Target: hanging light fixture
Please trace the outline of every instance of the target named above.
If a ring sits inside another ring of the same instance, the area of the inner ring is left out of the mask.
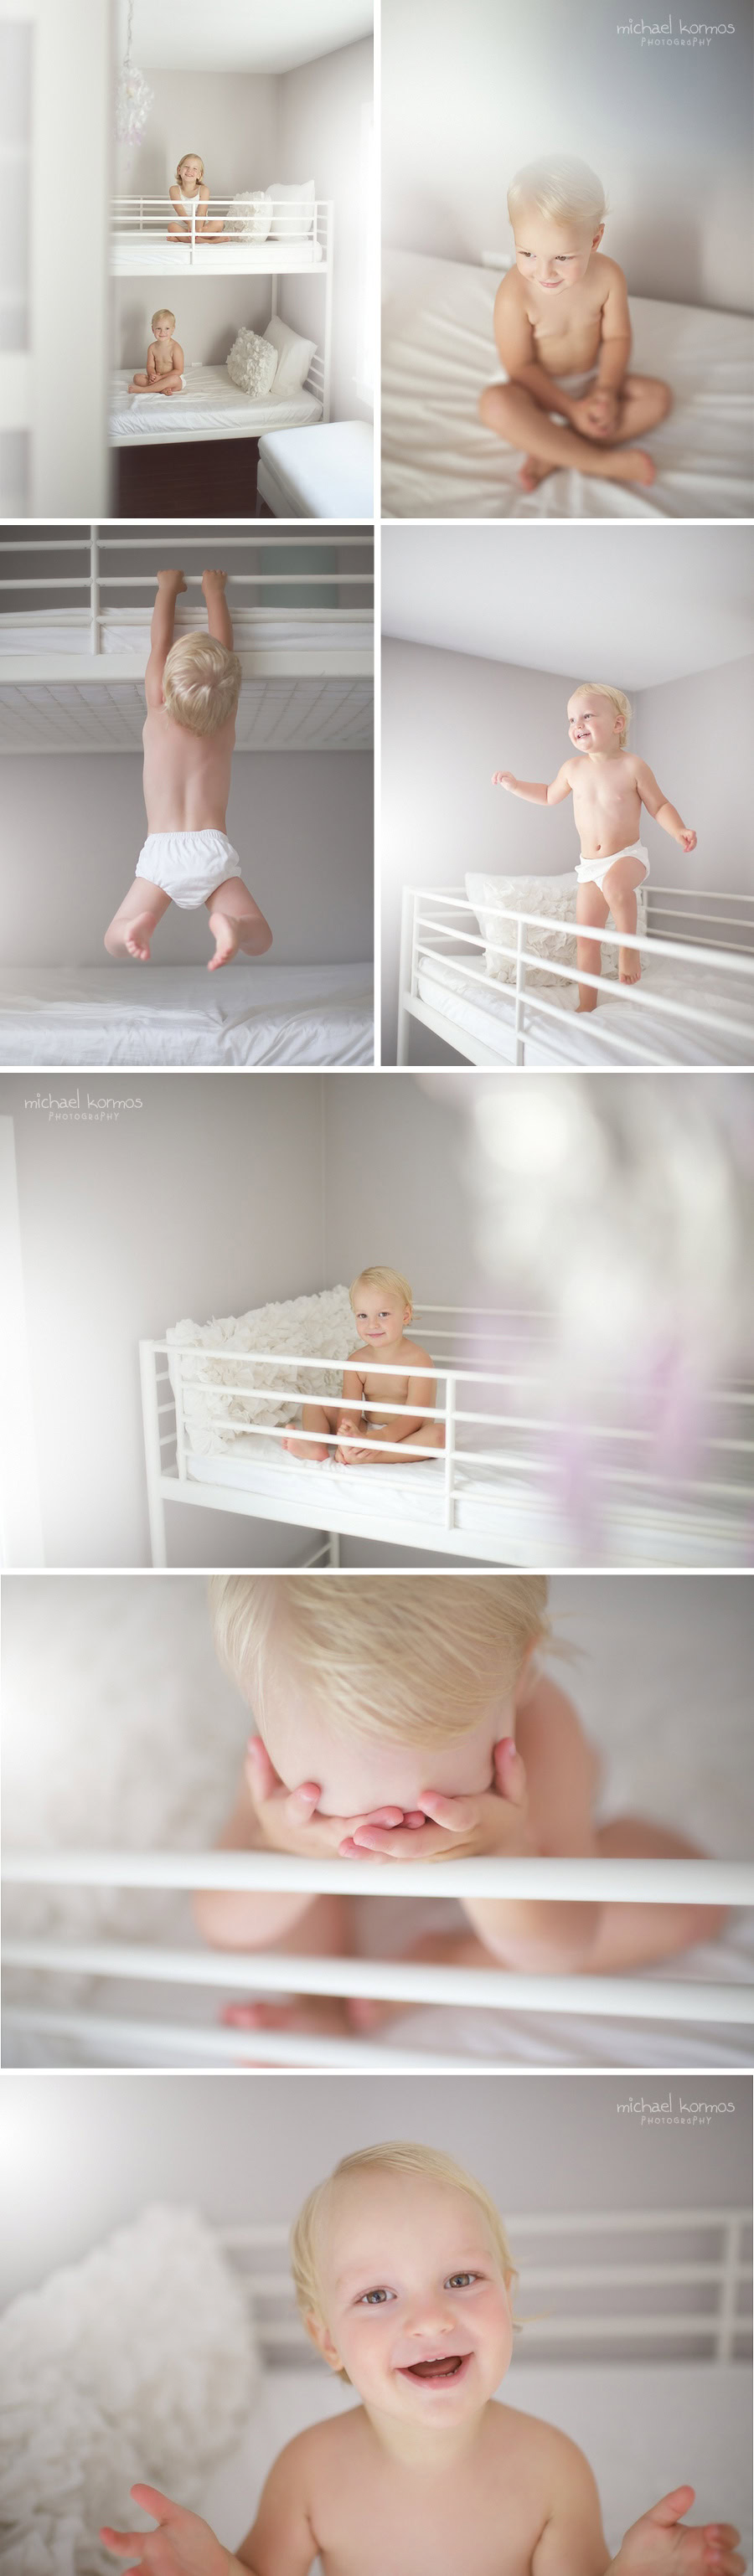
[[[140,145],[154,98],[142,74],[132,62],[133,12],[134,0],[128,0],[127,38],[125,58],[119,74],[116,104],[116,133],[118,142],[126,144],[129,150]]]

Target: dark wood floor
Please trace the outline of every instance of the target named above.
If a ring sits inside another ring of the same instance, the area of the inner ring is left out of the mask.
[[[114,515],[121,518],[255,517],[257,509],[258,439],[248,437],[138,445],[114,450],[115,472]]]

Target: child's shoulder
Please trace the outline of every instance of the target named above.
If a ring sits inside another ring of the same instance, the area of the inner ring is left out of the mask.
[[[404,1337],[403,1346],[403,1355],[411,1360],[412,1365],[416,1363],[428,1364],[430,1368],[434,1366],[431,1357],[426,1349],[408,1337]]]
[[[306,2480],[312,2468],[321,2466],[322,2461],[342,2451],[343,2443],[352,2439],[363,2416],[363,2408],[356,2406],[347,2408],[344,2413],[322,2419],[295,2435],[277,2455],[274,2465],[274,2474],[281,2482],[294,2481],[299,2485]]]
[[[625,273],[617,262],[606,254],[599,252],[593,254],[594,269],[597,273],[601,288],[605,294],[615,285],[626,286]]]
[[[532,2416],[503,2402],[498,2402],[496,2410],[502,2421],[498,2429],[500,2442],[514,2446],[519,2457],[525,2451],[528,2457],[543,2468],[552,2468],[558,2476],[578,2478],[581,2469],[591,2476],[584,2454],[570,2437],[538,2416]]]
[[[495,312],[513,305],[516,301],[524,303],[525,282],[514,264],[503,276],[497,289],[495,299]]]

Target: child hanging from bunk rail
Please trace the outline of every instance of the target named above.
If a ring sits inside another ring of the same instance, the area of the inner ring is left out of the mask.
[[[386,1864],[469,1856],[689,1857],[697,1848],[680,1834],[629,1813],[602,1825],[596,1819],[600,1764],[572,1701],[542,1666],[550,1640],[545,1576],[420,1574],[402,1577],[286,1575],[214,1577],[210,1591],[216,1649],[255,1717],[234,1809],[220,1838],[221,1848],[278,1850],[315,1858],[377,1858]],[[720,1931],[722,1910],[688,1903],[466,1898],[457,1930],[427,1933],[410,1951],[412,1960],[549,1973],[618,1974],[679,1953]],[[195,1916],[208,1942],[229,1950],[273,1947],[345,1957],[355,1953],[350,1898],[339,1894],[204,1892],[195,1896]],[[299,2004],[232,2003],[223,2018],[241,2027],[366,2029],[395,2011],[395,2004],[310,1998]]]
[[[151,649],[147,666],[143,781],[148,833],[137,863],[135,880],[104,936],[106,949],[113,957],[149,961],[152,932],[172,900],[180,910],[206,906],[215,943],[209,971],[225,965],[239,953],[260,957],[272,944],[272,931],[240,876],[240,861],[225,829],[241,672],[224,592],[227,575],[209,568],[201,576],[208,617],[208,633],[189,633],[174,641],[175,599],[187,587],[182,570],[160,570],[151,626]]]
[[[161,308],[152,316],[152,327],[155,337],[148,349],[146,371],[135,372],[128,387],[128,393],[154,392],[163,395],[172,395],[182,390],[185,382],[183,348],[174,340],[175,316],[169,308]]]
[[[332,1458],[342,1465],[376,1464],[392,1465],[422,1457],[444,1446],[444,1424],[425,1417],[425,1409],[436,1406],[436,1385],[429,1353],[407,1336],[413,1303],[409,1281],[389,1267],[376,1265],[359,1274],[349,1291],[360,1346],[351,1352],[343,1377],[342,1402],[327,1404],[313,1400],[302,1407],[301,1432],[287,1436],[281,1446],[297,1457],[320,1463]],[[409,1413],[384,1410],[391,1405],[413,1408]],[[378,1366],[370,1370],[364,1349]],[[396,1462],[394,1444],[400,1443],[400,1459]]]
[[[637,889],[649,875],[649,852],[639,838],[642,805],[688,856],[696,847],[696,837],[664,795],[647,763],[626,747],[632,707],[624,692],[608,683],[580,683],[568,701],[567,721],[574,756],[563,763],[551,784],[522,782],[507,772],[494,772],[492,783],[530,802],[554,806],[572,792],[576,825],[582,844],[577,871],[576,924],[604,928],[611,913],[616,931],[637,934]],[[600,942],[582,937],[577,943],[577,968],[595,977],[602,971]],[[638,981],[642,970],[639,950],[619,949],[619,980],[626,985]],[[580,984],[578,1010],[583,1013],[595,1009],[599,995],[591,984]]]
[[[308,2576],[315,2562],[330,2576],[504,2576],[716,2576],[745,2576],[737,2529],[727,2524],[681,2527],[695,2499],[693,2486],[679,2486],[634,2521],[612,2559],[606,2546],[596,2482],[584,2454],[563,2431],[497,2397],[514,2355],[516,2273],[503,2220],[487,2189],[444,2151],[411,2141],[389,2140],[350,2153],[308,2196],[291,2234],[291,2265],[301,2320],[320,2357],[361,2401],[293,2436],[275,2462],[264,2487],[254,2525],[234,2555],[206,2522],[150,2485],[133,2486],[134,2501],[159,2522],[155,2533],[99,2531],[104,2546],[157,2576],[232,2576],[240,2567],[256,2576]]]
[[[211,216],[206,211],[210,201],[210,191],[204,180],[204,164],[201,155],[190,153],[183,156],[177,165],[175,182],[170,185],[169,196],[175,211],[174,217],[168,226],[168,239],[184,239],[191,236],[193,224],[195,238],[210,243],[223,233],[225,219]]]

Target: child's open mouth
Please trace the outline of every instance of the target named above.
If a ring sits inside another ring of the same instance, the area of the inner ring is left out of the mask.
[[[468,2352],[464,2354],[447,2354],[430,2358],[402,2368],[401,2375],[420,2381],[426,2385],[445,2385],[464,2376],[472,2356]]]

